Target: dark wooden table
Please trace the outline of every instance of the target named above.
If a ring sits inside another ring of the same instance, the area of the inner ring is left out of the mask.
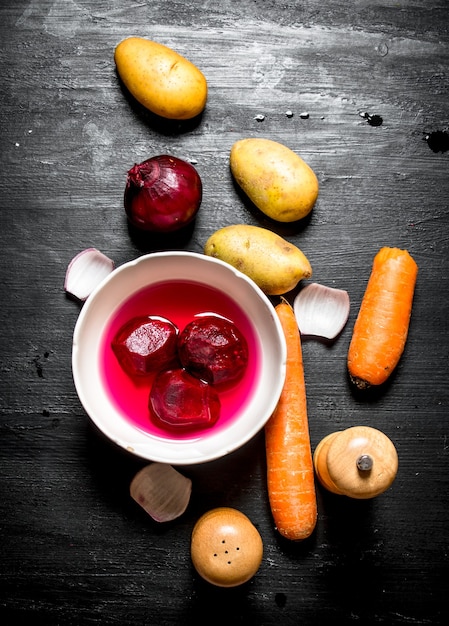
[[[0,9],[1,115],[1,376],[0,623],[10,626],[21,618],[30,624],[191,625],[227,622],[254,626],[339,623],[400,625],[445,623],[449,615],[449,294],[449,4],[444,0],[262,2],[253,0],[124,2],[119,0],[15,1]],[[201,252],[208,236],[219,227],[236,222],[263,225],[236,192],[228,168],[229,151],[235,140],[248,136],[267,137],[289,145],[316,170],[321,194],[309,221],[296,231],[269,225],[301,248],[311,260],[316,282],[348,290],[352,304],[350,320],[341,337],[331,346],[310,339],[303,342],[312,448],[328,433],[355,425],[372,425],[393,439],[399,454],[399,473],[390,490],[372,501],[356,501],[318,490],[319,520],[313,537],[299,545],[281,541],[273,526],[266,493],[263,433],[228,458],[202,466],[181,468],[194,482],[193,496],[187,512],[173,524],[157,525],[129,498],[129,482],[144,462],[115,448],[93,428],[76,395],[71,374],[71,338],[80,307],[63,293],[65,267],[78,251],[94,245],[119,264],[161,247]],[[352,328],[374,255],[383,244],[409,249],[420,267],[408,344],[398,369],[387,387],[367,400],[353,394],[346,375],[346,356]],[[209,84],[209,102],[199,125],[161,124],[127,97],[118,82],[113,61],[114,46],[129,35],[145,36],[175,48],[203,69]],[[188,236],[161,240],[135,238],[127,227],[122,201],[126,172],[135,163],[164,152],[194,161],[204,183],[204,198],[198,219]],[[190,562],[189,544],[192,527],[203,512],[220,504],[236,507],[252,518],[264,540],[262,568],[251,582],[232,591],[214,588],[198,578]],[[370,125],[370,115],[382,116],[382,125]]]

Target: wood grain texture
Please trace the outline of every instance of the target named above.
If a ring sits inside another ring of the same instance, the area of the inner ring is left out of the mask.
[[[349,623],[401,625],[446,623],[449,612],[449,425],[448,359],[449,355],[449,152],[432,152],[425,138],[432,132],[449,130],[449,7],[446,0],[374,0],[232,1],[19,0],[0,8],[1,120],[0,216],[2,303],[0,309],[0,455],[0,621],[8,626],[24,619],[33,624],[198,625],[220,618],[247,625]],[[352,305],[348,325],[334,345],[303,340],[310,434],[313,448],[328,433],[355,425],[371,425],[385,432],[397,446],[400,469],[391,489],[373,501],[354,502],[318,489],[319,518],[314,536],[300,544],[283,543],[273,527],[266,491],[263,434],[224,460],[183,470],[194,482],[192,501],[183,517],[167,525],[154,524],[129,496],[129,482],[142,463],[116,449],[92,427],[77,397],[71,376],[71,339],[80,306],[63,295],[66,264],[82,249],[93,245],[120,264],[152,249],[177,248],[201,252],[206,240],[215,229],[236,222],[268,226],[300,247],[311,261],[316,282],[349,290]],[[417,261],[419,272],[408,343],[397,370],[383,392],[362,397],[351,390],[345,368],[351,331],[376,251],[383,245],[407,248]],[[285,143],[311,164],[320,181],[320,196],[310,218],[296,230],[268,222],[250,208],[234,186],[228,164],[230,148],[237,138],[262,136]],[[145,36],[172,47],[202,68],[209,84],[209,101],[200,122],[195,124],[162,123],[134,103],[120,84],[113,63],[113,49],[121,39],[131,35]],[[156,153],[168,153],[194,161],[204,183],[204,201],[193,229],[169,240],[136,237],[127,226],[122,204],[126,172],[135,163]],[[239,589],[215,589],[197,577],[189,558],[190,532],[201,514],[217,505],[239,508],[254,522],[264,540],[264,558],[257,577]],[[371,127],[364,114],[381,115],[384,124]]]

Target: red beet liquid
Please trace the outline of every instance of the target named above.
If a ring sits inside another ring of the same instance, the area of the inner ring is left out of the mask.
[[[195,438],[200,435],[211,431],[215,432],[229,424],[248,401],[257,383],[260,359],[260,347],[255,330],[247,317],[235,302],[215,289],[192,281],[171,281],[157,284],[141,290],[125,301],[111,317],[102,339],[101,350],[101,369],[106,388],[113,402],[122,415],[141,430],[152,435],[168,439],[182,439]],[[152,421],[148,407],[148,398],[151,385],[151,378],[140,381],[133,380],[124,372],[111,348],[111,341],[119,328],[133,317],[143,315],[155,315],[164,317],[176,324],[180,332],[197,315],[206,313],[217,314],[232,320],[247,340],[249,353],[248,366],[242,379],[235,385],[220,391],[221,413],[218,422],[210,428],[193,430],[186,432],[164,430]]]

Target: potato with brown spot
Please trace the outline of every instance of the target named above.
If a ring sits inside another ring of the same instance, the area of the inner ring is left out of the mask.
[[[249,277],[268,295],[281,295],[295,288],[299,281],[312,276],[312,268],[307,258],[300,249],[270,230],[257,226],[240,224],[223,227],[211,235],[204,246],[204,254],[225,261]]]

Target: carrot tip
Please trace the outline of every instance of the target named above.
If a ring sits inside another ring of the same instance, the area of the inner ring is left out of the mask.
[[[361,390],[365,390],[369,389],[372,385],[368,381],[364,380],[361,378],[354,376],[350,374],[350,379],[353,385],[355,385],[357,389]]]

